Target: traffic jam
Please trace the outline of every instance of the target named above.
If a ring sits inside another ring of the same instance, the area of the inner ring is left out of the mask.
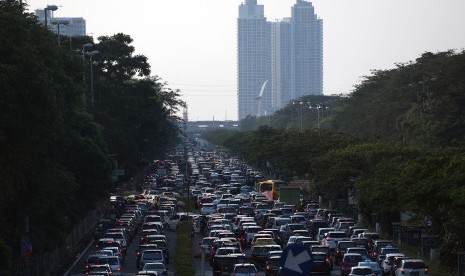
[[[129,196],[111,195],[111,207],[108,218],[101,219],[94,230],[94,243],[84,262],[82,271],[84,275],[176,275],[173,259],[175,252],[176,232],[182,222],[192,226],[192,259],[197,275],[305,275],[316,274],[349,276],[364,275],[428,275],[428,267],[422,259],[406,254],[391,240],[387,240],[365,225],[358,225],[354,219],[345,215],[339,211],[326,208],[315,199],[298,192],[284,181],[267,179],[258,171],[237,159],[213,152],[194,150],[187,153],[187,165],[177,158],[155,162],[155,169],[145,177],[138,193]],[[193,211],[186,207],[187,203],[193,206]]]

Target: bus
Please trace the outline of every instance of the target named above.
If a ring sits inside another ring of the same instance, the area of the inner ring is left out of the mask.
[[[258,183],[257,187],[257,191],[262,194],[269,200],[275,200],[279,199],[279,191],[281,186],[285,186],[288,184],[287,183],[281,180],[266,180]]]

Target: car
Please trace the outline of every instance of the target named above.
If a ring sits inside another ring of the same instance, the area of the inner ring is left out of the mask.
[[[186,213],[178,213],[176,214],[168,217],[168,218],[166,226],[168,230],[177,230],[181,221],[182,222],[188,221],[188,214]]]
[[[278,245],[263,245],[261,246],[253,246],[251,251],[251,255],[252,263],[254,263],[258,269],[263,270],[265,269],[267,257],[270,251],[278,251],[282,250],[280,246]]]
[[[142,254],[143,251],[145,250],[154,249],[158,249],[158,246],[155,244],[151,244],[147,243],[149,244],[140,244],[137,250],[136,251],[136,267],[140,267],[140,261]]]
[[[116,256],[107,256],[99,258],[99,265],[104,264],[108,264],[110,267],[113,275],[115,276],[119,276],[123,275],[121,273],[122,266],[120,261],[118,257]]]
[[[374,240],[371,254],[371,258],[374,260],[377,260],[378,256],[379,255],[382,248],[390,246],[393,247],[395,247],[393,241],[389,240]],[[365,233],[367,232],[363,233],[361,234],[367,234]]]
[[[396,271],[396,276],[409,276],[413,275],[418,276],[426,276],[428,275],[429,267],[425,265],[425,264],[422,260],[418,259],[405,259],[403,260],[402,260],[400,265]]]
[[[84,264],[84,268],[83,272],[85,273],[89,271],[89,270],[92,265],[97,265],[99,261],[100,257],[104,256],[102,255],[98,255],[94,254],[96,255],[89,255],[85,261]]]
[[[139,265],[139,270],[143,270],[142,269],[146,263],[150,263],[157,262],[166,263],[166,261],[162,250],[160,249],[150,249],[142,251],[141,257]]]
[[[317,230],[317,234],[315,235],[315,239],[319,241],[322,241],[326,233],[333,231],[335,231],[335,228],[331,227],[322,227],[324,228],[320,228]]]
[[[335,263],[336,265],[339,264],[342,259],[348,248],[352,248],[356,246],[356,244],[352,241],[339,241],[336,246],[334,255],[335,259]]]
[[[90,266],[88,270],[85,274],[88,275],[113,275],[112,271],[109,265],[107,264],[98,264],[94,265],[90,265]]]
[[[309,225],[310,236],[312,237],[316,237],[320,228],[328,228],[329,226],[327,221],[322,219],[313,219],[315,220],[310,220]]]
[[[265,275],[268,276],[277,276],[279,271],[280,267],[281,256],[276,255],[274,256],[270,256],[266,262],[265,271]]]
[[[323,252],[311,252],[312,256],[313,262],[311,273],[323,273],[329,275],[330,275],[331,271],[331,262],[330,258],[328,258],[327,254]]]
[[[369,258],[369,254],[368,251],[364,248],[354,247],[350,247],[346,249],[346,253],[357,253],[361,255],[363,259],[365,259]]]
[[[234,267],[232,275],[235,276],[253,276],[257,275],[258,269],[257,271],[257,267],[253,264],[249,263],[244,263],[240,264],[236,264]]]
[[[147,263],[143,266],[142,270],[145,271],[155,271],[159,274],[156,274],[162,276],[167,276],[167,269],[165,265],[163,263],[159,262],[156,262],[152,263]]]
[[[155,271],[138,271],[135,275],[151,276],[158,276],[158,273]]]
[[[324,245],[328,246],[331,250],[335,251],[337,243],[341,241],[348,240],[348,239],[345,232],[339,231],[332,231],[327,233],[321,242],[322,245]]]
[[[375,261],[377,261],[380,266],[385,259],[386,257],[386,254],[393,253],[401,253],[399,248],[388,245],[388,246],[381,248],[377,257]]]
[[[350,272],[349,276],[373,276],[375,275],[372,268],[368,266],[354,266],[356,267],[352,267]]]
[[[362,262],[360,262],[359,261],[358,266],[364,266],[371,267],[373,271],[373,273],[377,276],[381,276],[383,275],[382,271],[377,262],[372,261],[372,260],[368,258]]]
[[[360,254],[354,253],[346,253],[343,257],[341,264],[341,276],[346,276],[351,272],[351,268],[358,265],[359,262],[363,261],[362,257]]]
[[[406,256],[402,253],[387,253],[384,260],[382,261],[380,266],[383,271],[383,273],[384,275],[391,274],[392,269],[393,271],[394,263],[394,259],[397,257],[404,257]]]

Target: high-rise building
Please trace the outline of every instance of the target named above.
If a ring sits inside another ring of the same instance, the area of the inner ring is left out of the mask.
[[[249,115],[256,116],[260,116],[271,112],[271,25],[264,16],[264,5],[257,5],[257,0],[247,0],[239,6],[238,31],[238,114],[239,120],[243,119]],[[259,97],[262,88],[265,82],[267,82],[263,90],[263,94]]]
[[[291,31],[290,18],[287,18],[282,21],[273,22],[272,25],[272,108],[274,112],[287,104],[292,98],[291,91],[292,71],[291,52],[292,48],[291,37]]]
[[[60,35],[67,36],[86,36],[86,22],[84,18],[80,17],[54,17],[52,12],[49,10],[47,10],[47,21],[48,29],[56,33],[58,32],[58,26],[54,22],[58,21],[62,22],[65,21],[69,24],[60,24]],[[35,10],[35,14],[39,22],[44,23],[45,19],[45,13],[43,9]]]
[[[291,26],[291,34],[292,48],[291,52],[292,72],[292,99],[300,98],[305,95],[323,95],[323,68],[322,25],[323,27],[322,19],[318,19],[314,11],[313,5],[309,2],[298,0],[292,9]]]
[[[302,0],[298,0],[292,8],[292,17],[271,23],[266,21],[263,5],[257,5],[257,0],[246,0],[245,4],[240,5],[239,9],[238,30],[238,97],[239,121],[249,115],[256,116],[264,115],[265,111],[269,114],[284,107],[291,101],[306,95],[323,95],[323,21],[316,16],[312,3]],[[263,83],[270,78],[262,98],[257,100],[257,96]]]

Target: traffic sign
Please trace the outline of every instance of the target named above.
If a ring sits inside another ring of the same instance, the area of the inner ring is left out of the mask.
[[[280,265],[282,268],[282,275],[293,276],[309,275],[312,269],[313,264],[313,260],[310,249],[308,246],[301,244],[292,244],[287,246],[283,250],[281,257]]]

